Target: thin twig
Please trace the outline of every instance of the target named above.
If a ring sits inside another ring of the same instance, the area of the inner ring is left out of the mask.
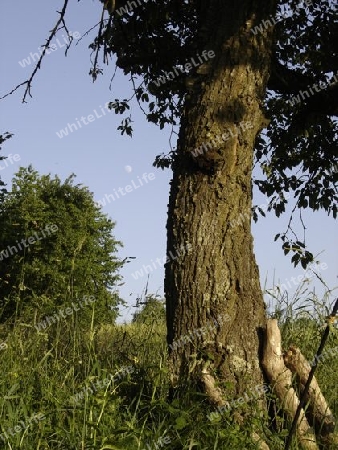
[[[72,42],[73,38],[69,33],[69,31],[64,20],[65,15],[69,0],[64,0],[64,4],[61,12],[57,11],[60,17],[53,29],[50,32],[49,38],[47,39],[46,44],[43,45],[43,50],[37,63],[29,79],[21,83],[14,88],[9,92],[2,97],[0,99],[1,100],[12,94],[22,86],[26,85],[26,87],[22,101],[22,103],[26,103],[26,98],[28,94],[32,98],[31,92],[32,82],[37,72],[41,67],[41,63],[52,40],[55,36],[58,31],[64,28],[70,38],[70,42],[67,46],[65,53],[67,56],[67,52]],[[62,23],[62,25],[59,29],[59,27]]]
[[[85,37],[93,30],[98,26],[100,25],[101,21],[100,19],[100,22],[97,23],[85,32],[77,41],[75,45],[77,46],[84,37]],[[105,19],[103,20],[107,20],[109,19]]]
[[[103,25],[104,21],[104,17],[105,7],[103,6],[101,18],[99,26],[98,34],[96,40],[97,38],[97,48],[96,48],[94,60],[92,72],[93,81],[95,81],[97,77],[97,74],[99,71],[98,67],[97,69],[98,58],[100,50],[101,45],[100,42],[102,35]]]

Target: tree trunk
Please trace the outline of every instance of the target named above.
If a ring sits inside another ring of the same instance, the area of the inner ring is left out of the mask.
[[[168,233],[165,290],[167,305],[168,342],[170,350],[170,364],[173,386],[183,385],[189,380],[201,381],[201,371],[208,365],[210,372],[216,370],[219,379],[227,381],[231,387],[227,393],[230,399],[263,382],[259,361],[266,318],[258,271],[253,251],[253,239],[251,233],[252,182],[253,152],[256,137],[264,126],[262,106],[269,74],[272,39],[272,26],[255,35],[249,30],[275,11],[275,1],[262,2],[245,0],[241,2],[218,0],[208,2],[204,13],[203,33],[207,38],[202,49],[213,50],[216,56],[198,69],[196,78],[190,82],[192,89],[186,100],[185,111],[182,121],[176,158],[173,167],[167,226]],[[191,152],[204,144],[201,156],[193,157]]]

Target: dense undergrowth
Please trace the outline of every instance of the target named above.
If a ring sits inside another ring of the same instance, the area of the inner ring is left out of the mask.
[[[166,354],[166,336],[164,316],[156,311],[139,317],[132,323],[123,325],[107,324],[97,329],[82,329],[74,316],[54,324],[42,331],[38,331],[32,324],[18,323],[11,330],[3,326],[0,330],[0,415],[1,425],[0,448],[32,450],[88,450],[119,449],[123,450],[254,449],[258,448],[250,438],[253,427],[260,432],[272,450],[282,449],[289,424],[280,412],[278,404],[274,405],[275,417],[273,432],[262,424],[268,422],[257,413],[257,403],[249,402],[243,406],[246,423],[244,427],[239,425],[235,409],[226,412],[216,420],[210,421],[207,416],[215,410],[199,392],[188,392],[185,399],[168,402],[169,382]],[[306,357],[311,361],[318,347],[325,323],[323,317],[328,314],[329,305],[324,301],[320,302],[313,296],[308,298],[308,306],[285,305],[280,301],[274,311],[282,331],[284,349],[291,343],[298,345]],[[336,418],[338,414],[337,384],[338,380],[338,331],[334,328],[326,347],[337,350],[320,363],[316,374],[323,392]],[[267,401],[272,402],[273,394],[267,393]],[[299,448],[295,442],[293,449]]]

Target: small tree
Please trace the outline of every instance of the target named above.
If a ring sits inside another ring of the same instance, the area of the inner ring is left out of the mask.
[[[164,300],[162,300],[153,295],[146,295],[144,302],[138,303],[144,306],[138,311],[134,313],[132,322],[137,324],[146,323],[150,323],[155,321],[158,323],[165,323],[166,316]]]
[[[75,176],[71,175],[63,183],[57,176],[53,178],[49,175],[41,175],[30,166],[26,168],[20,168],[13,180],[11,191],[5,191],[0,207],[0,288],[2,292],[0,318],[1,322],[21,317],[24,312],[26,320],[33,310],[40,316],[54,314],[60,307],[71,306],[75,310],[81,306],[95,302],[96,317],[101,319],[108,317],[115,319],[120,298],[112,291],[119,280],[118,270],[123,264],[116,257],[117,247],[123,245],[114,239],[112,232],[115,224],[105,215],[101,213],[88,189],[80,185],[74,185]],[[87,316],[83,310],[81,318]],[[75,305],[80,299],[81,305]]]

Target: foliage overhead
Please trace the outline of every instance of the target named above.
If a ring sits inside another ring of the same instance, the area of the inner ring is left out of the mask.
[[[296,264],[301,262],[304,267],[312,260],[312,254],[305,249],[305,237],[298,240],[291,227],[294,210],[301,214],[306,207],[315,211],[321,209],[336,218],[337,214],[338,149],[337,145],[338,87],[338,53],[336,45],[338,34],[338,4],[330,0],[292,0],[288,2],[278,0],[276,4],[275,14],[266,17],[266,24],[256,23],[254,18],[248,16],[245,22],[250,23],[253,34],[262,32],[265,26],[275,26],[274,41],[271,58],[271,71],[265,102],[263,106],[268,125],[257,138],[255,149],[255,162],[261,169],[262,175],[252,181],[269,200],[269,211],[273,210],[277,217],[284,213],[291,194],[292,215],[287,230],[275,236],[283,240],[284,253],[293,252],[292,261]],[[175,129],[182,117],[185,99],[201,86],[206,76],[203,65],[187,70],[183,67],[204,50],[212,50],[217,30],[228,26],[231,39],[230,27],[217,12],[220,0],[163,0],[160,7],[155,0],[139,0],[132,2],[124,0],[106,1],[100,0],[103,10],[101,19],[97,26],[97,36],[89,46],[92,51],[92,65],[90,73],[95,81],[103,69],[100,63],[107,64],[112,60],[130,78],[134,95],[129,99],[113,99],[109,106],[118,114],[126,114],[119,128],[122,133],[132,136],[131,101],[134,96],[148,121],[163,127],[168,124]],[[175,148],[166,156],[158,155],[154,164],[159,167],[170,167],[176,155]],[[65,0],[58,23],[64,23],[68,0]],[[27,87],[25,95],[30,92],[31,79],[26,82]],[[229,11],[235,6],[229,0]],[[168,76],[169,72],[175,72],[175,77]],[[253,217],[256,221],[258,217],[255,210]]]
[[[285,212],[290,192],[293,196],[294,211],[309,208],[313,210],[324,209],[330,216],[337,217],[338,152],[337,148],[338,84],[338,53],[336,45],[338,34],[338,5],[330,0],[301,2],[293,0],[290,2],[278,2],[275,16],[266,17],[268,27],[275,24],[275,36],[271,71],[264,108],[269,125],[257,138],[255,152],[256,162],[261,167],[264,177],[253,180],[260,191],[269,197],[269,211],[273,210],[277,217]],[[136,96],[143,110],[148,104],[147,119],[162,126],[166,123],[175,124],[181,118],[185,99],[203,77],[203,69],[197,67],[188,73],[179,72],[185,63],[206,49],[212,49],[212,37],[204,32],[222,25],[217,20],[217,1],[204,2],[196,0],[182,2],[165,0],[159,9],[156,1],[143,2],[137,7],[121,15],[116,11],[124,2],[116,2],[116,10],[105,23],[91,47],[94,52],[103,51],[103,59],[106,63],[110,57],[115,56],[117,66],[132,79]],[[292,260],[295,265],[301,262],[304,268],[314,257],[305,248],[305,241],[294,237],[290,219],[288,230],[275,236],[283,240],[284,253],[293,252]],[[175,156],[173,151],[166,157],[157,156],[155,163],[158,167],[168,167]],[[171,80],[166,75],[175,68],[180,75]],[[253,23],[252,27],[257,33],[262,24]],[[156,83],[161,77],[167,81],[157,87]],[[297,101],[300,91],[308,91]],[[95,73],[97,57],[91,74]],[[253,217],[257,220],[257,214],[254,208]],[[110,105],[116,107],[118,99]]]

